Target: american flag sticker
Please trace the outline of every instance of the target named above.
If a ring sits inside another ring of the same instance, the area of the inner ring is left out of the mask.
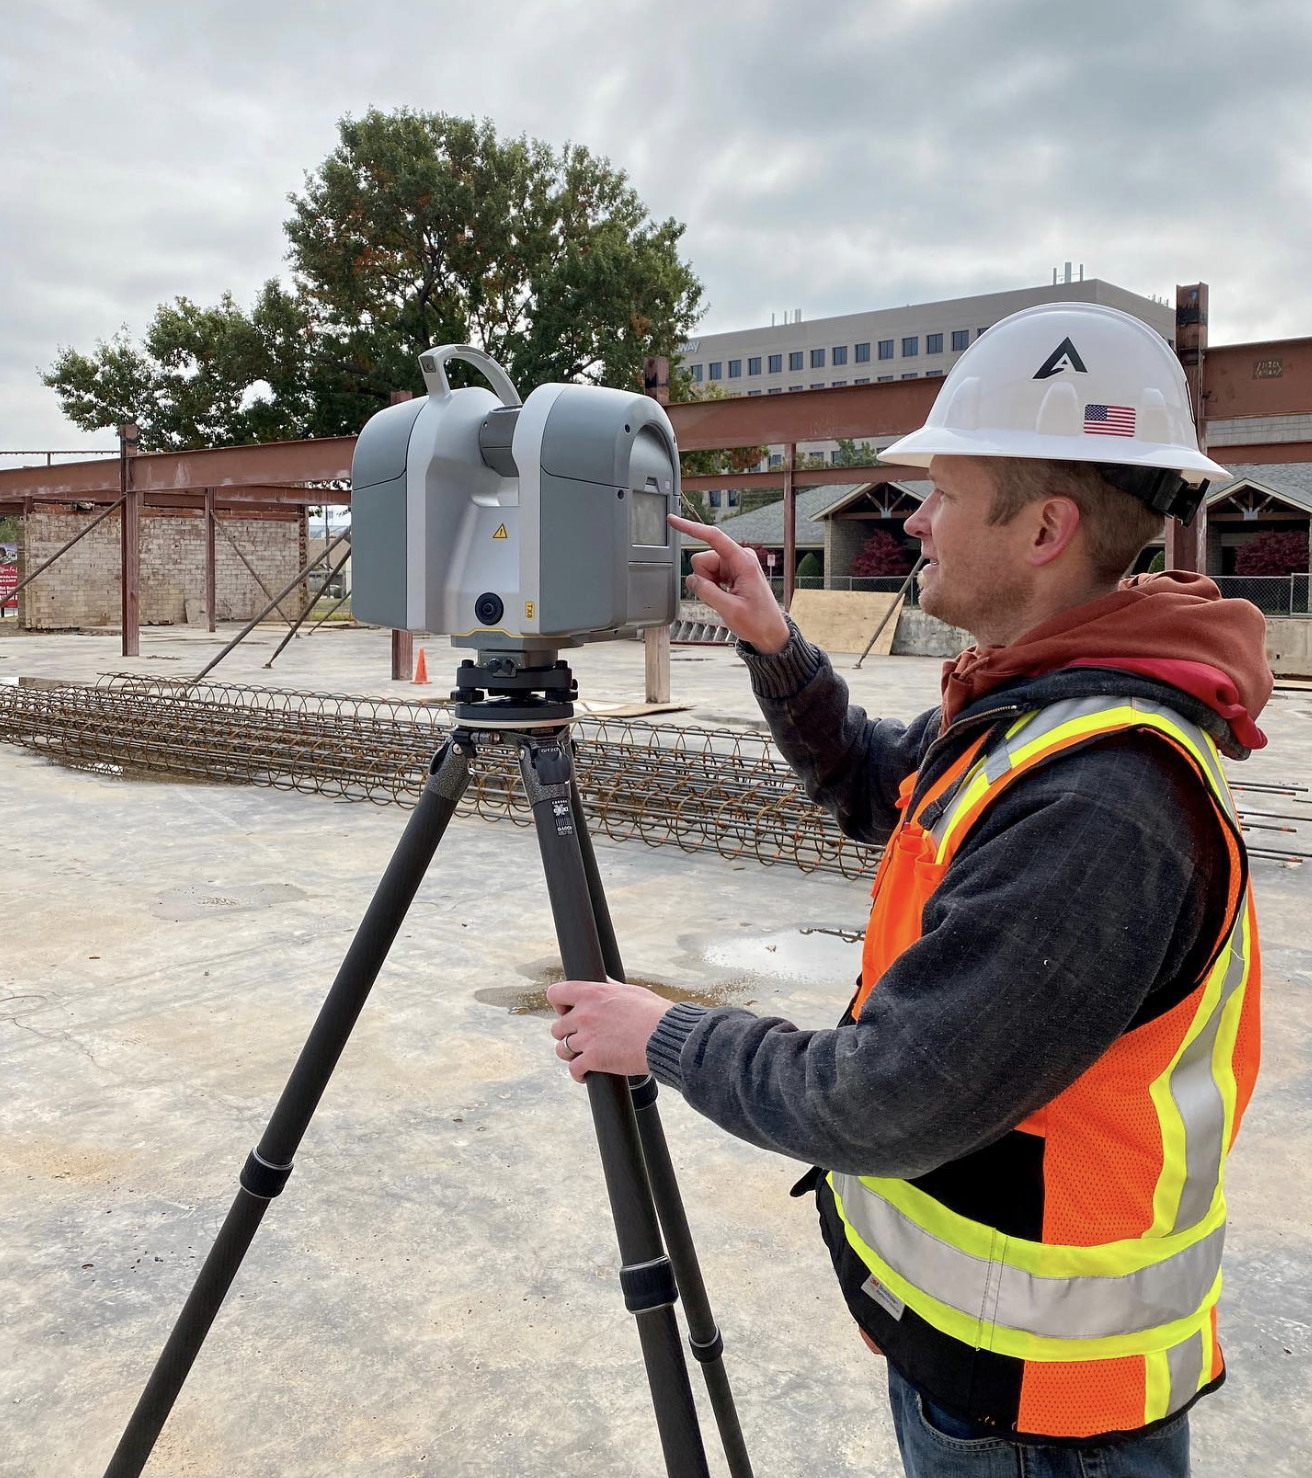
[[[1083,429],[1086,434],[1095,434],[1133,437],[1135,433],[1135,408],[1101,404],[1086,404],[1085,409]]]

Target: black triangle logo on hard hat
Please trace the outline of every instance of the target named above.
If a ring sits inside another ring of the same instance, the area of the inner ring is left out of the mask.
[[[1047,378],[1068,368],[1076,372],[1087,373],[1086,367],[1069,336],[1051,354],[1033,377],[1037,379]]]

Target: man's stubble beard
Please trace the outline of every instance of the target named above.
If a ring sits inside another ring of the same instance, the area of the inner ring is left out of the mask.
[[[985,593],[977,599],[959,595],[944,579],[941,568],[933,587],[920,591],[920,606],[925,612],[949,625],[968,632],[982,645],[1000,644],[993,632],[1016,632],[1028,602],[1029,592],[1021,581],[994,578]]]

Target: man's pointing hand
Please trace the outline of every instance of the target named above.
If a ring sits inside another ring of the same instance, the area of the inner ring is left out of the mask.
[[[692,573],[686,581],[688,594],[715,610],[734,634],[766,656],[781,653],[788,644],[791,634],[755,553],[742,547],[714,524],[703,524],[670,514],[669,524],[682,533],[704,539],[710,547],[691,556]]]

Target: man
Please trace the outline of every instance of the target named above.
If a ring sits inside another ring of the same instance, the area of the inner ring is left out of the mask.
[[[733,1134],[817,1167],[798,1189],[815,1187],[823,1232],[848,1304],[868,1344],[887,1355],[895,1426],[907,1474],[1180,1477],[1188,1472],[1188,1409],[1225,1378],[1217,1331],[1225,1158],[1252,1090],[1258,1059],[1258,956],[1245,853],[1218,756],[1241,759],[1265,741],[1254,722],[1271,691],[1261,614],[1194,574],[1117,581],[1169,512],[1190,517],[1218,466],[1198,451],[1183,373],[1167,345],[1142,322],[1102,307],[1066,304],[1027,310],[996,325],[953,366],[925,426],[883,452],[887,461],[928,467],[933,489],[906,527],[923,541],[922,608],[975,634],[978,644],[945,668],[942,706],[906,724],[866,718],[822,654],[778,611],[753,555],[711,527],[688,586],[733,628],[773,735],[809,791],[854,838],[887,843],[875,882],[858,992],[837,1029],[813,1032],[739,1010],[673,1006],[636,987],[566,981],[552,988],[557,1049],[573,1072],[652,1073]]]

